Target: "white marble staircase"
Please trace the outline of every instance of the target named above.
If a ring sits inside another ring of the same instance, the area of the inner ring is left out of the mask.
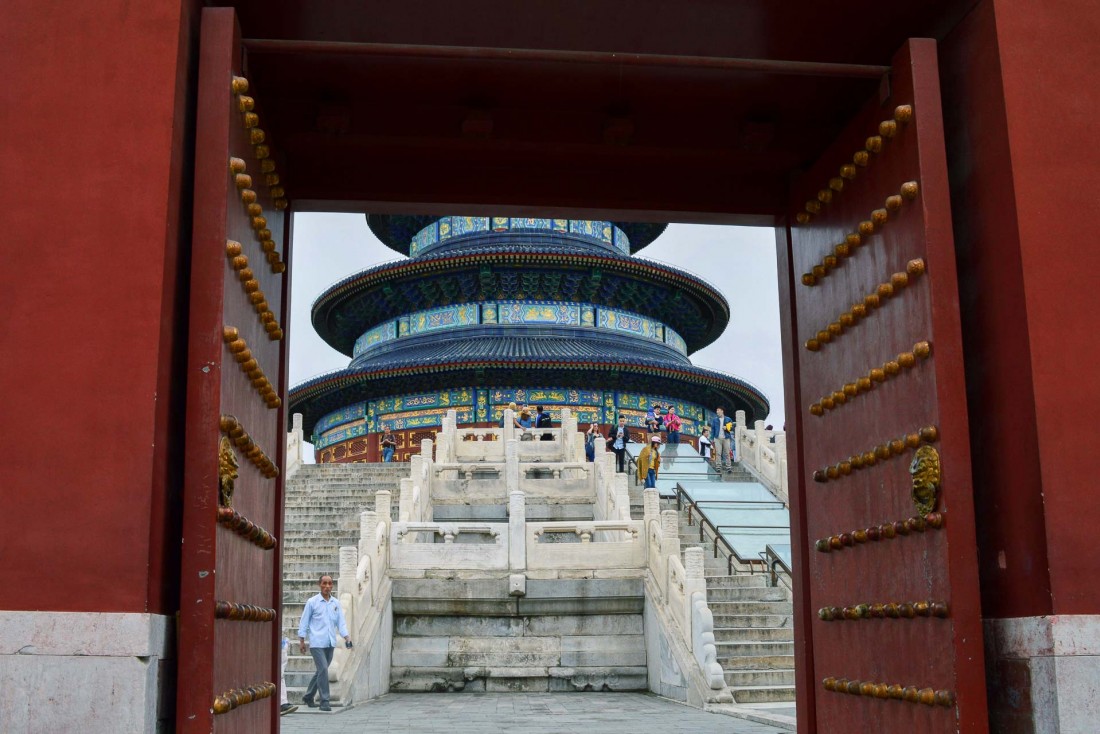
[[[707,584],[708,604],[714,616],[714,632],[719,662],[724,669],[726,682],[737,703],[769,703],[794,701],[793,609],[788,590],[784,586],[772,587],[767,585],[767,573],[729,575],[726,560],[721,552],[715,559],[713,540],[699,542],[699,526],[687,524],[687,512],[682,512],[680,529],[681,549],[701,547],[705,555],[704,573]]]
[[[374,494],[380,490],[388,490],[397,496],[400,479],[409,475],[408,463],[373,464],[304,464],[287,480],[285,526],[281,541],[283,556],[283,581],[282,630],[291,643],[286,675],[288,695],[292,702],[298,703],[314,670],[311,656],[298,653],[297,630],[306,599],[317,593],[320,574],[327,573],[335,577],[338,571],[339,547],[358,544],[360,512],[374,509]],[[339,705],[340,690],[332,690],[334,705]]]

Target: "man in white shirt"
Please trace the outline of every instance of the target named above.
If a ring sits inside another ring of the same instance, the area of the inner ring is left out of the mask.
[[[333,581],[330,575],[322,575],[319,581],[320,593],[310,598],[305,605],[298,632],[300,652],[305,653],[307,633],[309,638],[309,649],[316,667],[316,675],[311,679],[302,700],[310,707],[316,706],[315,695],[319,693],[321,711],[330,711],[330,698],[328,668],[331,662],[336,641],[335,628],[344,639],[346,647],[350,648],[352,644],[342,609],[337,599],[332,596]]]

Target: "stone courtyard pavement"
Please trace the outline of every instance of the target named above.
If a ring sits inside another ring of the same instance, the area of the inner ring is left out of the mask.
[[[564,732],[582,732],[588,734],[643,734],[647,732],[665,734],[706,734],[710,732],[733,734],[785,734],[789,730],[720,714],[708,713],[644,693],[392,693],[345,711],[322,712],[302,706],[298,711],[280,718],[284,734],[324,733],[329,734],[391,734],[395,732],[421,732],[429,734],[490,734],[496,732],[514,732],[518,734],[560,734]]]

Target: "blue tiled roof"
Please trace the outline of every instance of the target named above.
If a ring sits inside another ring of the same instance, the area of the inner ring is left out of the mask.
[[[618,345],[538,336],[521,338],[484,337],[463,339],[457,352],[454,344],[432,344],[429,340],[416,349],[394,351],[341,370],[316,377],[290,390],[290,413],[301,412],[308,431],[325,414],[346,405],[381,396],[428,390],[452,389],[480,384],[523,387],[533,384],[582,385],[587,389],[621,389],[664,394],[704,405],[724,405],[734,410],[745,409],[751,421],[768,413],[768,399],[754,386],[738,378]]]
[[[631,311],[667,324],[683,337],[691,353],[715,340],[729,321],[729,304],[715,288],[697,276],[663,264],[627,256],[559,234],[540,234],[537,241],[514,232],[464,238],[461,249],[440,248],[417,258],[387,263],[364,270],[331,286],[314,301],[311,320],[317,333],[338,351],[351,355],[355,339],[368,329],[388,319],[419,310],[454,303],[516,298],[523,299],[525,275],[535,278],[544,299],[583,302]]]
[[[407,255],[412,237],[422,229],[438,219],[442,215],[399,215],[367,214],[366,218],[369,227],[376,237],[394,251]],[[630,241],[632,252],[636,252],[648,245],[663,233],[668,225],[664,223],[651,223],[619,222],[611,222],[626,234]]]
[[[412,365],[442,364],[458,361],[529,360],[551,362],[635,361],[644,359],[650,363],[694,369],[687,358],[660,342],[647,342],[637,338],[589,332],[581,339],[571,333],[580,330],[523,326],[517,327],[480,325],[459,329],[447,334],[427,334],[391,342],[383,349],[376,348],[352,361],[349,371],[371,371],[400,368]]]

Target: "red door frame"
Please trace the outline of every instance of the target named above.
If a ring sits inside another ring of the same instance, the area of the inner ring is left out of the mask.
[[[260,284],[267,284],[269,307],[285,330],[288,325],[290,287],[289,270],[280,275],[266,264],[258,242],[251,240],[255,224],[241,206],[228,159],[235,155],[245,159],[253,179],[262,179],[259,162],[235,111],[240,99],[232,89],[233,78],[244,76],[239,29],[233,8],[206,8],[202,11],[199,56],[190,312],[189,316],[181,589],[177,677],[176,724],[178,732],[279,731],[279,691],[219,715],[214,712],[215,697],[231,689],[281,682],[280,649],[282,634],[279,619],[258,622],[215,617],[215,601],[245,603],[281,611],[281,551],[259,547],[218,523],[219,443],[225,432],[221,414],[235,409],[249,425],[245,429],[279,469],[286,463],[285,406],[260,405],[252,384],[228,351],[222,328],[229,323],[239,323],[257,357],[265,354],[271,382],[281,396],[287,393],[288,340],[265,340],[262,324],[227,257],[227,239],[239,239]],[[241,513],[278,539],[282,538],[284,477],[263,475],[257,465],[238,451],[239,477],[236,494],[246,509]],[[274,240],[281,243],[284,263],[290,260],[289,218],[274,209],[270,191],[255,183]],[[269,565],[270,573],[256,581],[253,571]]]

